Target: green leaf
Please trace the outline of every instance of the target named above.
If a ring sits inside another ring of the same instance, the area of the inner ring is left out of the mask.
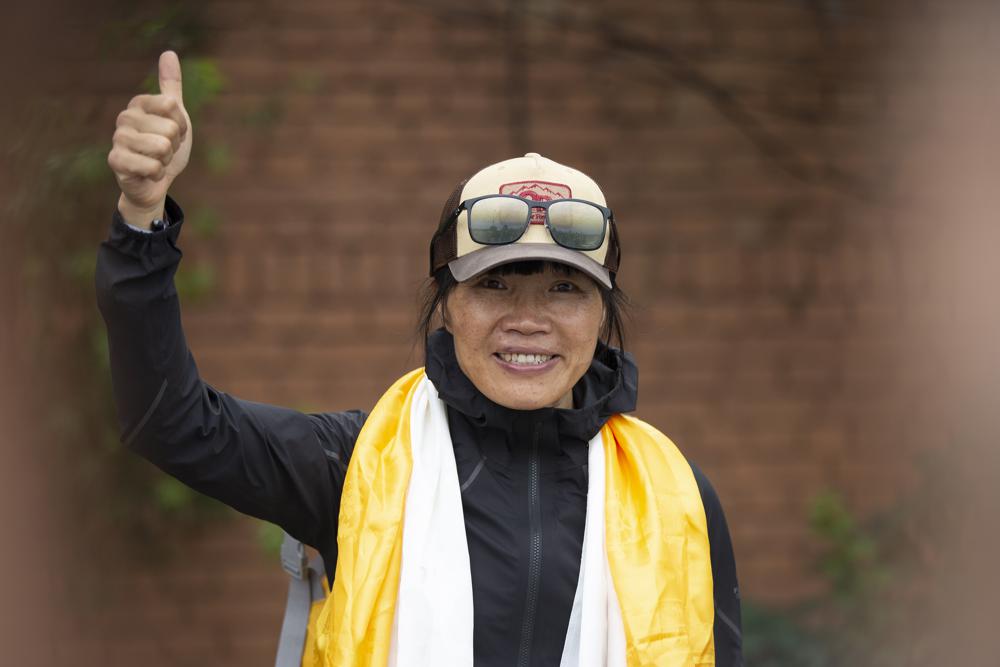
[[[231,150],[227,144],[215,143],[208,146],[205,153],[205,163],[210,172],[217,174],[222,174],[226,172],[230,169],[232,162]]]
[[[110,149],[109,145],[86,146],[67,153],[54,153],[46,161],[46,166],[49,172],[61,183],[71,186],[90,186],[100,183],[109,177],[109,170],[107,164],[107,156]]]
[[[204,262],[193,265],[181,265],[175,277],[175,286],[181,299],[185,301],[196,303],[203,301],[212,293],[215,283],[215,274],[212,266]]]
[[[276,557],[280,555],[281,546],[284,538],[284,532],[278,525],[264,521],[260,521],[257,530],[257,538],[259,546],[266,555]]]
[[[203,206],[192,211],[187,218],[187,224],[198,237],[205,239],[213,238],[217,235],[221,220],[221,218],[217,210],[211,207]]]
[[[840,495],[830,490],[819,493],[814,499],[810,508],[809,519],[811,530],[824,544],[824,550],[817,563],[819,569],[830,582],[834,594],[843,603],[854,606],[861,604],[863,598],[879,590],[879,583],[889,580],[879,561],[878,543],[874,536],[867,533],[849,511]]]
[[[828,540],[835,541],[853,533],[854,529],[854,521],[847,509],[842,498],[834,492],[827,490],[816,495],[811,505],[809,517],[811,529],[820,537]]]
[[[319,93],[326,82],[326,77],[323,71],[315,69],[309,68],[298,71],[293,77],[292,82],[292,88],[297,92],[312,94]]]
[[[284,114],[284,106],[282,100],[276,95],[269,95],[260,103],[245,109],[242,113],[241,119],[244,124],[253,127],[264,128],[272,125],[280,121]]]
[[[170,477],[163,477],[154,486],[154,496],[157,506],[162,510],[168,512],[177,512],[186,509],[191,506],[196,495],[194,491],[177,480]]]
[[[216,62],[212,59],[185,57],[181,58],[184,106],[193,120],[197,116],[204,106],[213,101],[223,89],[225,84],[223,75]],[[159,94],[159,85],[158,72],[154,71],[144,79],[142,86],[149,94]]]
[[[91,350],[96,365],[101,372],[106,373],[110,372],[110,354],[107,336],[103,324],[98,323],[94,323],[91,328],[90,334]]]
[[[67,276],[81,284],[90,285],[93,281],[94,272],[96,268],[96,255],[92,247],[87,247],[78,250],[63,260],[63,269]]]
[[[773,609],[744,599],[742,606],[743,652],[747,664],[757,667],[831,667],[833,663],[829,649],[819,637],[799,621],[797,614],[784,610]]]
[[[174,2],[163,3],[163,7],[158,14],[137,23],[133,21],[128,22],[130,34],[122,36],[131,38],[139,48],[145,51],[153,50],[158,51],[168,46],[184,53],[192,51],[202,45],[208,35],[207,26],[203,18],[200,3]]]

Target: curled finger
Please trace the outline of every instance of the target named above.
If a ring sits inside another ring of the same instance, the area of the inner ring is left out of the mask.
[[[132,128],[139,133],[146,133],[160,135],[169,140],[174,151],[180,148],[183,138],[180,127],[173,119],[149,113],[137,108],[128,108],[119,115],[116,126],[120,129],[124,127]]]
[[[181,138],[185,135],[188,129],[187,119],[181,103],[174,97],[166,95],[140,95],[133,98],[129,105],[129,109],[137,109],[147,113],[170,119],[177,124]]]
[[[120,128],[116,133],[115,143],[129,150],[157,160],[165,166],[169,164],[174,154],[174,146],[168,138],[158,134],[139,132],[131,128]]]
[[[149,179],[157,181],[163,178],[166,174],[166,169],[161,161],[116,145],[109,154],[108,162],[113,171],[121,178],[130,178]]]

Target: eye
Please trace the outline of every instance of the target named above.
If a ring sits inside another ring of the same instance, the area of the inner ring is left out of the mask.
[[[559,281],[553,285],[552,290],[556,292],[575,292],[581,289],[574,283],[570,281]]]
[[[503,281],[496,277],[487,275],[478,281],[477,285],[483,289],[498,290],[507,288]]]

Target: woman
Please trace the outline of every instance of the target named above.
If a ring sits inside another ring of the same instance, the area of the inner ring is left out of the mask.
[[[108,328],[116,399],[125,443],[181,481],[242,511],[275,523],[322,553],[333,588],[308,652],[325,665],[741,665],[739,600],[731,545],[720,502],[705,477],[655,428],[621,415],[635,408],[637,371],[631,357],[608,343],[621,337],[621,294],[615,281],[620,256],[614,219],[597,184],[582,173],[534,154],[488,166],[460,185],[446,204],[431,246],[432,290],[421,320],[426,342],[426,368],[404,375],[371,411],[312,414],[237,399],[202,382],[184,339],[172,278],[181,255],[176,245],[184,214],[166,191],[187,163],[193,134],[183,104],[178,57],[169,51],[160,60],[161,95],[137,96],[119,117],[109,162],[123,190],[108,238],[100,248],[96,280],[99,304]],[[444,327],[430,331],[438,316]]]

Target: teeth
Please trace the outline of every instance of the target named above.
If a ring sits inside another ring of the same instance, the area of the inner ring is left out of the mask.
[[[553,355],[531,354],[524,354],[518,353],[514,354],[500,353],[499,355],[505,362],[520,365],[539,365],[543,364],[551,359]]]

